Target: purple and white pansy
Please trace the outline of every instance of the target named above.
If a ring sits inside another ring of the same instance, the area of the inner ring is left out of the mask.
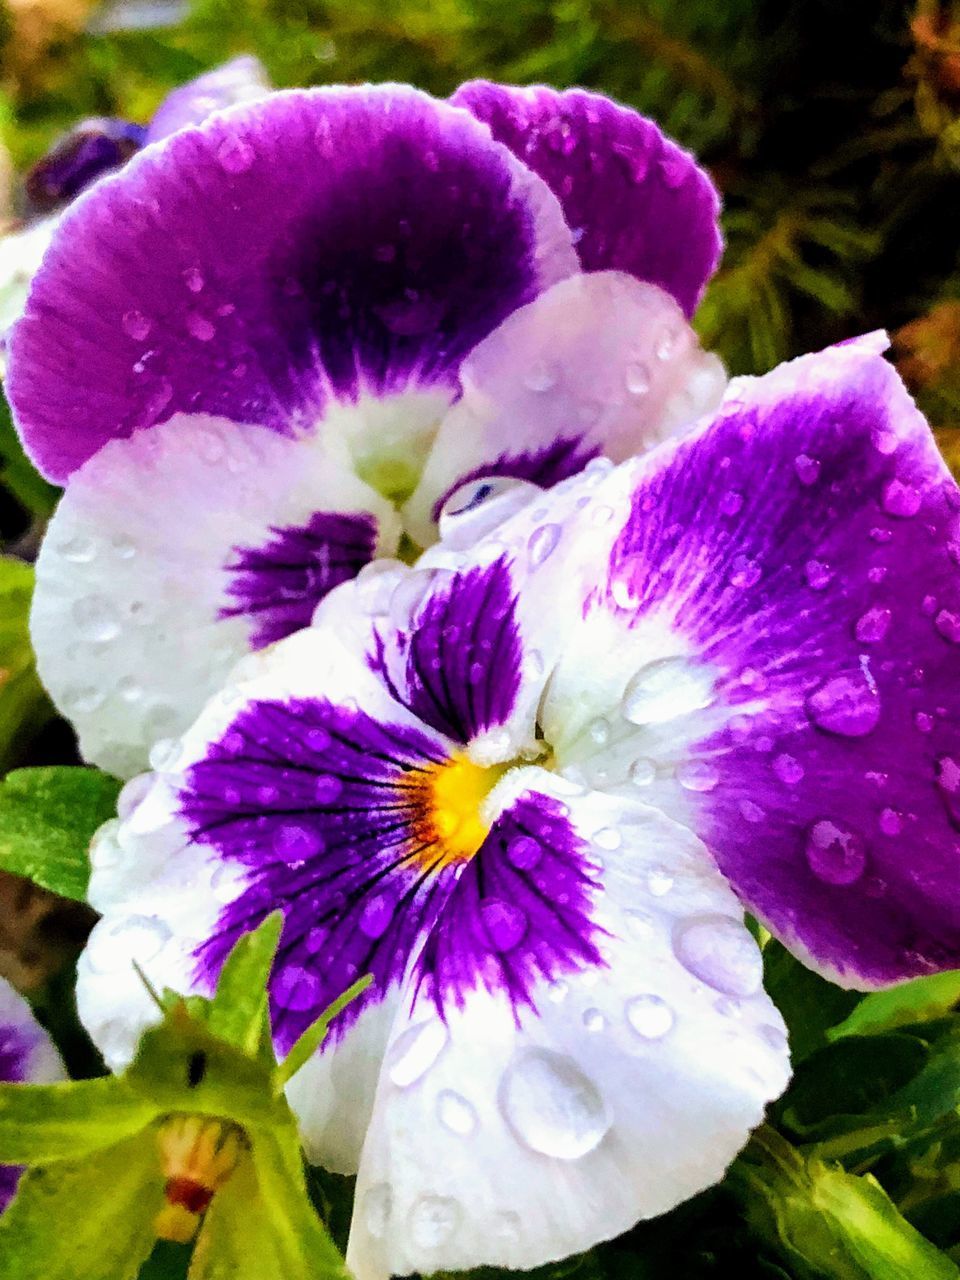
[[[44,474],[67,488],[40,555],[33,632],[41,674],[58,704],[77,726],[85,757],[126,776],[143,767],[151,743],[183,731],[238,658],[305,626],[322,597],[373,558],[411,555],[436,539],[441,510],[463,505],[465,483],[502,475],[549,487],[600,454],[620,462],[688,426],[718,403],[726,379],[717,357],[702,352],[687,320],[718,258],[717,195],[705,174],[649,121],[595,94],[475,84],[443,102],[402,86],[289,91],[221,113],[145,149],[68,210],[13,337],[9,393],[25,445]]]
[[[158,984],[208,992],[233,941],[279,906],[287,916],[270,993],[279,1049],[360,974],[375,980],[289,1087],[311,1158],[359,1177],[348,1260],[360,1279],[494,1264],[525,1268],[586,1248],[678,1203],[718,1178],[790,1076],[785,1026],[762,986],[761,951],[743,921],[746,908],[812,966],[849,986],[872,988],[960,963],[960,496],[923,421],[873,335],[732,384],[717,412],[687,434],[617,467],[599,458],[546,493],[519,479],[443,515],[440,541],[414,567],[375,562],[325,597],[310,627],[249,656],[153,772],[127,783],[118,818],[100,832],[92,852],[91,900],[103,915],[79,964],[80,1015],[113,1066],[124,1064],[153,1012],[132,960]]]
[[[163,100],[149,125],[110,116],[85,119],[70,129],[30,171],[24,183],[29,216],[25,226],[0,236],[0,356],[6,332],[22,312],[29,286],[56,231],[61,210],[104,175],[122,167],[143,146],[160,140],[188,125],[199,123],[213,112],[263,96],[271,89],[264,69],[256,57],[240,56],[176,89]]]
[[[62,1062],[48,1035],[35,1020],[28,1004],[5,979],[0,978],[0,1083],[53,1083],[66,1078]],[[15,1194],[21,1171],[19,1167],[0,1164],[0,1213],[5,1209]]]

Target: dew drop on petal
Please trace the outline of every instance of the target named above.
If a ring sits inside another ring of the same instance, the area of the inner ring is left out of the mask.
[[[503,1115],[515,1137],[532,1151],[558,1159],[573,1160],[583,1157],[598,1146],[610,1128],[612,1120],[611,1112],[598,1088],[568,1056],[544,1048],[528,1048],[520,1051],[507,1068],[501,1081],[497,1098]]]
[[[462,1214],[457,1201],[450,1197],[431,1195],[424,1195],[417,1199],[411,1209],[409,1227],[411,1238],[418,1247],[429,1250],[439,1248],[453,1236],[461,1220]]]
[[[708,761],[698,760],[690,760],[681,762],[676,771],[677,780],[684,789],[693,792],[707,793],[715,789],[719,781],[719,774],[715,766]]]
[[[960,614],[947,609],[941,609],[935,616],[934,625],[939,634],[952,644],[960,644]]]
[[[476,1110],[468,1100],[454,1090],[446,1089],[440,1092],[437,1099],[437,1113],[440,1123],[449,1131],[460,1136],[468,1136],[475,1131],[478,1121]]]
[[[648,664],[635,673],[626,686],[621,703],[621,713],[630,723],[641,725],[660,724],[711,705],[713,699],[713,680],[706,669],[697,666],[685,657],[667,657]]]
[[[598,848],[610,851],[620,848],[623,842],[622,832],[614,826],[607,826],[595,832],[592,837],[592,841]]]
[[[546,361],[536,361],[529,368],[523,377],[524,386],[531,391],[539,393],[547,392],[554,388],[558,380],[558,375],[555,366]]]
[[[809,695],[806,701],[807,712],[814,724],[825,731],[844,737],[862,737],[873,731],[879,721],[881,709],[879,696],[875,685],[861,673],[856,675],[841,675],[831,678]]]
[[[875,607],[866,611],[858,620],[855,627],[855,636],[859,643],[866,644],[877,643],[883,639],[889,627],[892,615],[890,609],[879,607]]]
[[[634,997],[628,1001],[625,1007],[625,1014],[627,1021],[634,1032],[643,1039],[654,1040],[663,1038],[673,1027],[675,1019],[673,1011],[663,999],[653,994],[647,994]]]
[[[744,505],[744,499],[743,494],[735,490],[729,490],[722,497],[719,504],[721,513],[726,516],[732,517],[738,514]]]
[[[673,888],[674,878],[665,867],[653,867],[648,875],[647,886],[650,894],[655,897],[663,897]]]
[[[386,1234],[393,1208],[393,1197],[389,1183],[381,1182],[369,1188],[363,1197],[362,1212],[368,1230],[373,1237],[380,1238]]]
[[[448,1035],[446,1028],[440,1018],[433,1017],[404,1030],[396,1040],[390,1051],[388,1061],[388,1073],[390,1081],[399,1088],[406,1088],[420,1080],[434,1064],[447,1043]]]
[[[143,341],[148,337],[152,329],[152,322],[148,317],[138,310],[127,310],[121,318],[121,325],[126,335],[137,341]]]
[[[786,753],[782,753],[773,760],[773,768],[778,778],[787,785],[795,785],[803,779],[805,771],[803,766],[792,756]]]
[[[394,914],[394,907],[391,901],[386,895],[378,894],[367,901],[360,915],[359,926],[362,932],[368,937],[375,940],[383,936],[389,928]]]
[[[902,830],[902,820],[899,813],[891,808],[885,808],[880,812],[878,823],[880,829],[883,834],[892,837],[900,834]]]
[[[224,139],[217,148],[217,160],[225,172],[236,175],[247,171],[254,162],[254,152],[252,147],[242,139],[234,135]]]
[[[914,517],[919,510],[921,503],[921,495],[917,489],[894,478],[885,486],[882,497],[882,508],[890,515],[902,519]]]
[[[188,332],[199,341],[207,342],[212,340],[216,333],[216,327],[212,321],[197,312],[192,311],[187,313],[185,322]]]
[[[798,478],[803,485],[810,486],[816,482],[820,473],[820,462],[804,454],[800,454],[795,458],[794,468]]]
[[[527,931],[527,919],[523,911],[513,904],[497,898],[488,898],[480,903],[480,913],[485,934],[491,946],[498,952],[509,952],[521,942]]]
[[[530,567],[536,568],[543,564],[552,553],[558,544],[562,531],[560,525],[554,523],[542,525],[530,535],[528,542],[528,552]]]
[[[760,988],[762,977],[762,961],[761,954],[752,937],[743,925],[730,917],[719,915],[704,915],[691,918],[678,926],[674,936],[674,947],[678,960],[690,973],[721,993],[742,998],[752,995]]]
[[[300,965],[290,964],[276,970],[272,982],[271,991],[277,1002],[286,1009],[297,1012],[304,1012],[315,1008],[321,995],[321,985],[319,977],[314,973]]]
[[[811,869],[818,878],[827,883],[837,885],[847,885],[856,882],[863,874],[866,864],[866,847],[860,835],[827,818],[812,824],[806,839],[805,854]]]
[[[198,267],[191,267],[183,270],[182,277],[188,290],[193,293],[198,293],[202,291],[205,285],[204,277],[201,271]]]
[[[625,386],[630,395],[639,396],[646,394],[650,387],[650,372],[646,365],[639,361],[628,364],[625,375]]]
[[[94,559],[96,551],[95,543],[90,539],[82,536],[75,536],[60,545],[58,549],[64,558],[74,563],[89,563]]]
[[[656,775],[655,765],[651,760],[641,757],[634,761],[629,767],[629,777],[634,786],[645,788],[652,784]]]
[[[539,841],[527,836],[519,836],[509,841],[506,848],[507,856],[511,863],[520,870],[524,871],[533,869],[543,858],[543,848]]]
[[[834,571],[824,562],[813,559],[806,562],[804,571],[807,582],[812,590],[819,591],[826,589],[832,580]]]
[[[606,1026],[606,1019],[602,1011],[596,1008],[589,1008],[582,1014],[582,1023],[585,1029],[589,1032],[595,1034],[604,1030]]]
[[[120,820],[113,818],[102,824],[95,833],[91,841],[89,849],[89,859],[93,869],[98,870],[110,868],[118,864],[123,859],[123,852],[117,840],[117,836],[120,826]]]
[[[88,595],[75,600],[71,608],[71,617],[79,635],[82,639],[98,643],[106,643],[114,639],[121,631],[113,602],[103,595]]]

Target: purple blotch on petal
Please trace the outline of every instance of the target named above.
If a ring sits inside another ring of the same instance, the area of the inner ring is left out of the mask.
[[[560,92],[545,86],[519,88],[476,81],[461,86],[451,100],[486,122],[494,135],[549,184],[560,200],[584,270],[618,269],[665,288],[690,316],[718,262],[722,245],[718,226],[719,198],[711,181],[690,155],[664,136],[654,123],[602,96],[579,89]]]
[[[583,446],[581,436],[559,438],[541,449],[516,453],[504,452],[490,462],[458,477],[434,504],[431,514],[434,521],[438,520],[443,507],[452,494],[463,485],[490,476],[501,476],[525,480],[545,488],[549,488],[572,475],[577,474],[589,461],[600,453],[600,446]]]

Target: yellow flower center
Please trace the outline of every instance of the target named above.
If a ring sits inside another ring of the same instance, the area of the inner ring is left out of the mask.
[[[425,779],[415,784],[417,805],[420,810],[415,826],[420,848],[413,857],[424,866],[436,870],[451,864],[468,861],[479,850],[490,830],[490,825],[481,815],[483,803],[509,765],[486,767],[475,764],[463,753],[456,753],[449,760],[426,771]]]

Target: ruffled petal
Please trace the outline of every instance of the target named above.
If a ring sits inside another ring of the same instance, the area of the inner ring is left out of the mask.
[[[487,123],[493,134],[547,183],[560,200],[584,270],[620,269],[671,293],[690,316],[719,260],[722,244],[718,226],[719,197],[709,177],[695,164],[694,158],[664,136],[654,123],[602,96],[579,89],[560,92],[545,86],[519,88],[475,80],[462,86],[451,99]]]
[[[457,369],[464,356],[511,312],[578,267],[558,203],[546,186],[468,114],[403,87],[290,91],[218,114],[145,150],[69,210],[32,289],[27,311],[11,341],[10,396],[27,449],[46,476],[62,481],[109,440],[165,421],[178,412],[210,414],[290,435],[317,429],[348,444],[358,471],[384,492],[408,497],[438,420],[456,392]]]
[[[77,728],[84,757],[124,777],[145,767],[150,746],[184,731],[241,656],[307,625],[323,596],[377,555],[393,553],[400,527],[391,505],[326,454],[315,439],[292,440],[267,430],[194,415],[109,443],[74,476],[51,523],[39,556],[31,628],[41,676],[57,704]]]
[[[406,528],[423,546],[434,540],[440,511],[454,492],[476,478],[494,475],[518,477],[546,488],[579,471],[590,458],[600,453],[618,462],[645,451],[717,407],[726,382],[722,364],[717,356],[703,352],[676,301],[661,289],[620,272],[608,271],[577,275],[555,285],[542,296],[514,313],[470,354],[461,370],[462,396],[441,423],[418,488],[404,510]]]
[[[266,70],[258,58],[250,55],[241,55],[171,91],[161,103],[146,131],[146,142],[156,142],[189,125],[199,124],[215,111],[259,99],[270,93],[271,85]]]
[[[600,940],[601,957],[563,965],[544,943],[562,944],[571,935],[557,895],[551,933],[545,919],[535,920],[493,959],[537,955],[544,966],[529,986],[530,1003],[519,1007],[509,987],[490,981],[476,984],[438,1012],[431,987],[424,989],[418,967],[412,970],[392,1029],[360,1166],[347,1262],[360,1280],[488,1265],[528,1268],[581,1251],[679,1203],[719,1178],[789,1076],[782,1019],[761,987],[761,955],[741,919],[738,903],[695,836],[650,808],[593,794],[573,796],[563,780],[529,769],[510,778],[505,808],[524,805],[547,812],[562,806],[572,834],[591,852],[590,918]],[[441,913],[464,954],[470,946],[471,920],[454,894]],[[529,895],[551,867],[526,850],[513,870]]]

